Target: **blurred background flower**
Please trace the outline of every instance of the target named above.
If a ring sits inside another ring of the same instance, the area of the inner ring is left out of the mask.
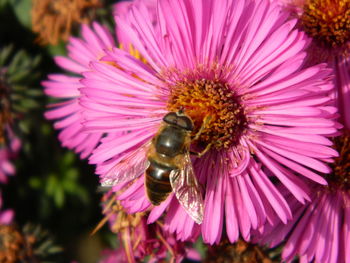
[[[32,30],[38,34],[37,41],[41,44],[47,44],[56,45],[60,40],[67,41],[68,37],[72,34],[73,29],[79,28],[80,24],[92,22],[96,15],[96,9],[102,7],[102,0],[58,0],[54,1],[48,0],[33,0],[31,13],[32,23]]]
[[[81,96],[80,93],[82,73],[89,70],[89,66],[92,61],[98,60],[104,56],[105,50],[111,49],[115,44],[112,36],[106,29],[97,23],[94,23],[92,29],[85,25],[82,26],[82,33],[83,39],[74,38],[70,38],[67,46],[68,52],[68,58],[61,56],[55,57],[55,62],[64,69],[72,73],[66,74],[49,74],[48,80],[41,82],[45,89],[45,93],[49,96],[59,99],[56,103],[49,105],[49,109],[45,115],[48,119],[56,120],[54,127],[60,130],[59,138],[63,145],[70,149],[74,149],[76,152],[81,153],[81,158],[85,158],[90,155],[102,137],[102,133],[90,134],[83,131],[81,115],[82,108],[79,102]]]
[[[349,129],[350,125],[349,94],[350,65],[349,61],[350,41],[350,1],[336,0],[332,1],[328,0],[323,1],[315,0],[280,0],[279,3],[284,7],[292,11],[290,19],[298,19],[297,27],[310,37],[311,44],[307,51],[307,65],[324,62],[332,69],[334,76],[333,82],[335,89],[332,95],[335,99],[334,103],[337,107],[339,112],[339,121],[344,127],[332,141],[334,147],[340,154],[331,165],[332,171],[325,177],[329,186],[318,186],[311,184],[311,202],[303,205],[296,203],[288,196],[295,218],[286,225],[279,223],[267,227],[264,232],[263,244],[268,244],[272,247],[278,244],[284,244],[282,258],[288,262],[292,261],[295,257],[299,257],[301,262],[314,262],[318,263],[325,262],[350,262],[350,255],[346,252],[350,246],[350,227],[349,214],[350,183],[349,152],[350,146]]]
[[[297,19],[297,28],[305,32],[312,42],[307,51],[307,65],[313,65],[319,63],[327,63],[329,67],[333,69],[335,89],[335,96],[340,98],[337,101],[338,108],[341,113],[341,121],[349,130],[350,126],[350,113],[349,109],[350,93],[350,88],[349,84],[350,76],[350,62],[349,58],[350,54],[350,1],[346,0],[274,0],[291,12],[291,19]]]
[[[54,244],[54,242],[50,236],[47,231],[45,231],[39,226],[32,225],[28,224],[21,229],[15,224],[0,224],[0,261],[3,262],[15,263],[20,262],[34,262],[32,263],[41,262],[50,262],[54,254],[60,253],[62,249]]]
[[[102,231],[90,239],[90,233],[94,226],[101,218],[99,206],[100,195],[96,192],[97,180],[91,169],[71,152],[62,149],[57,140],[57,136],[50,123],[44,119],[45,106],[56,101],[50,101],[44,96],[40,81],[50,72],[57,71],[53,57],[65,53],[63,40],[57,45],[38,46],[37,37],[32,31],[30,7],[33,2],[28,0],[18,1],[0,1],[0,89],[0,173],[1,209],[0,216],[2,232],[0,240],[11,243],[2,243],[5,250],[1,250],[1,262],[69,262],[73,260],[84,262],[97,262],[103,245],[107,243],[108,231]],[[107,13],[111,14],[112,5],[104,2],[105,8],[97,13],[102,21]],[[69,34],[75,34],[80,27],[79,22],[75,21]],[[86,253],[85,248],[92,244],[92,248]]]

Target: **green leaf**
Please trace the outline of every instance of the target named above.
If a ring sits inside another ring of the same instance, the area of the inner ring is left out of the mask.
[[[67,167],[71,166],[71,163],[72,165],[75,159],[75,157],[74,153],[70,152],[67,152],[63,157],[63,164],[66,168]]]
[[[27,67],[26,68],[17,70],[16,72],[9,77],[9,81],[12,83],[15,83],[25,79],[25,78],[30,77],[30,73],[32,72],[32,69]],[[26,61],[25,59],[24,61]]]
[[[89,197],[87,190],[84,188],[79,186],[79,187],[75,189],[75,193],[83,203],[87,204],[89,201],[90,200]]]
[[[50,174],[48,178],[46,184],[46,189],[45,187],[46,193],[50,196],[52,196],[54,194],[55,190],[56,187],[57,189],[57,178],[54,174]]]
[[[25,133],[29,133],[30,129],[28,125],[28,123],[24,122],[19,122],[18,125],[21,131],[23,131]]]
[[[3,9],[4,7],[8,2],[8,0],[0,0],[0,12],[2,11],[2,7]]]
[[[6,61],[10,55],[13,49],[13,45],[8,45],[10,46],[7,46],[3,48],[2,49],[0,53],[0,66],[1,66],[5,65]]]
[[[19,106],[24,108],[25,109],[29,109],[36,108],[38,105],[38,103],[31,99],[23,99],[20,101],[20,105]]]
[[[58,208],[62,208],[64,204],[65,199],[65,195],[63,190],[60,186],[55,189],[54,199],[55,203]]]
[[[205,256],[207,248],[203,242],[202,238],[201,237],[199,238],[198,239],[194,245],[194,247],[199,253],[201,257],[201,258],[205,258]]]
[[[41,188],[42,184],[42,181],[37,177],[31,177],[29,180],[29,184],[32,188],[37,189]]]
[[[65,56],[67,54],[66,49],[66,43],[62,41],[61,41],[56,45],[48,45],[47,48],[48,53],[52,56],[59,56],[57,55]]]
[[[69,180],[71,182],[76,182],[79,176],[79,173],[77,169],[73,168],[72,168],[68,170],[66,174],[66,177],[67,181]]]
[[[12,59],[10,64],[8,68],[7,75],[11,75],[16,73],[17,69],[21,63],[21,60],[23,60],[23,56],[25,55],[24,50],[20,50],[18,51],[17,51]]]
[[[30,14],[32,6],[31,1],[32,0],[9,0],[10,4],[11,4],[14,11],[19,22],[27,28],[31,30],[32,25],[31,24],[31,14]]]

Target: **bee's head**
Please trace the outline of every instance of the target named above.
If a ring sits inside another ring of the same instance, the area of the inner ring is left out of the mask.
[[[170,112],[163,117],[163,121],[167,123],[178,127],[184,129],[188,131],[193,131],[194,129],[194,127],[193,122],[189,116],[185,115],[184,110],[183,108],[179,108],[181,109],[177,112]]]
[[[179,115],[185,115],[185,112],[184,114],[185,110],[183,106],[182,105],[177,113]]]

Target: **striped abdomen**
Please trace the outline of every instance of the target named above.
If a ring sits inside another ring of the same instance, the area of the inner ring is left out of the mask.
[[[150,160],[150,164],[146,171],[145,182],[146,187],[147,195],[150,201],[154,205],[158,205],[165,200],[172,191],[172,189],[169,178],[171,171],[178,168],[171,166],[167,166],[154,160]]]

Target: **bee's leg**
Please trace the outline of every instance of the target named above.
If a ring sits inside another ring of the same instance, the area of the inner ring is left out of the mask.
[[[211,116],[207,115],[204,119],[202,124],[199,130],[193,138],[192,141],[193,139],[193,141],[198,139],[200,135],[203,131],[207,125],[210,121],[211,120]]]
[[[196,152],[190,151],[190,154],[195,155],[195,156],[200,158],[201,157],[207,152],[209,151],[212,145],[212,143],[211,143],[207,145],[204,150],[200,152]]]

